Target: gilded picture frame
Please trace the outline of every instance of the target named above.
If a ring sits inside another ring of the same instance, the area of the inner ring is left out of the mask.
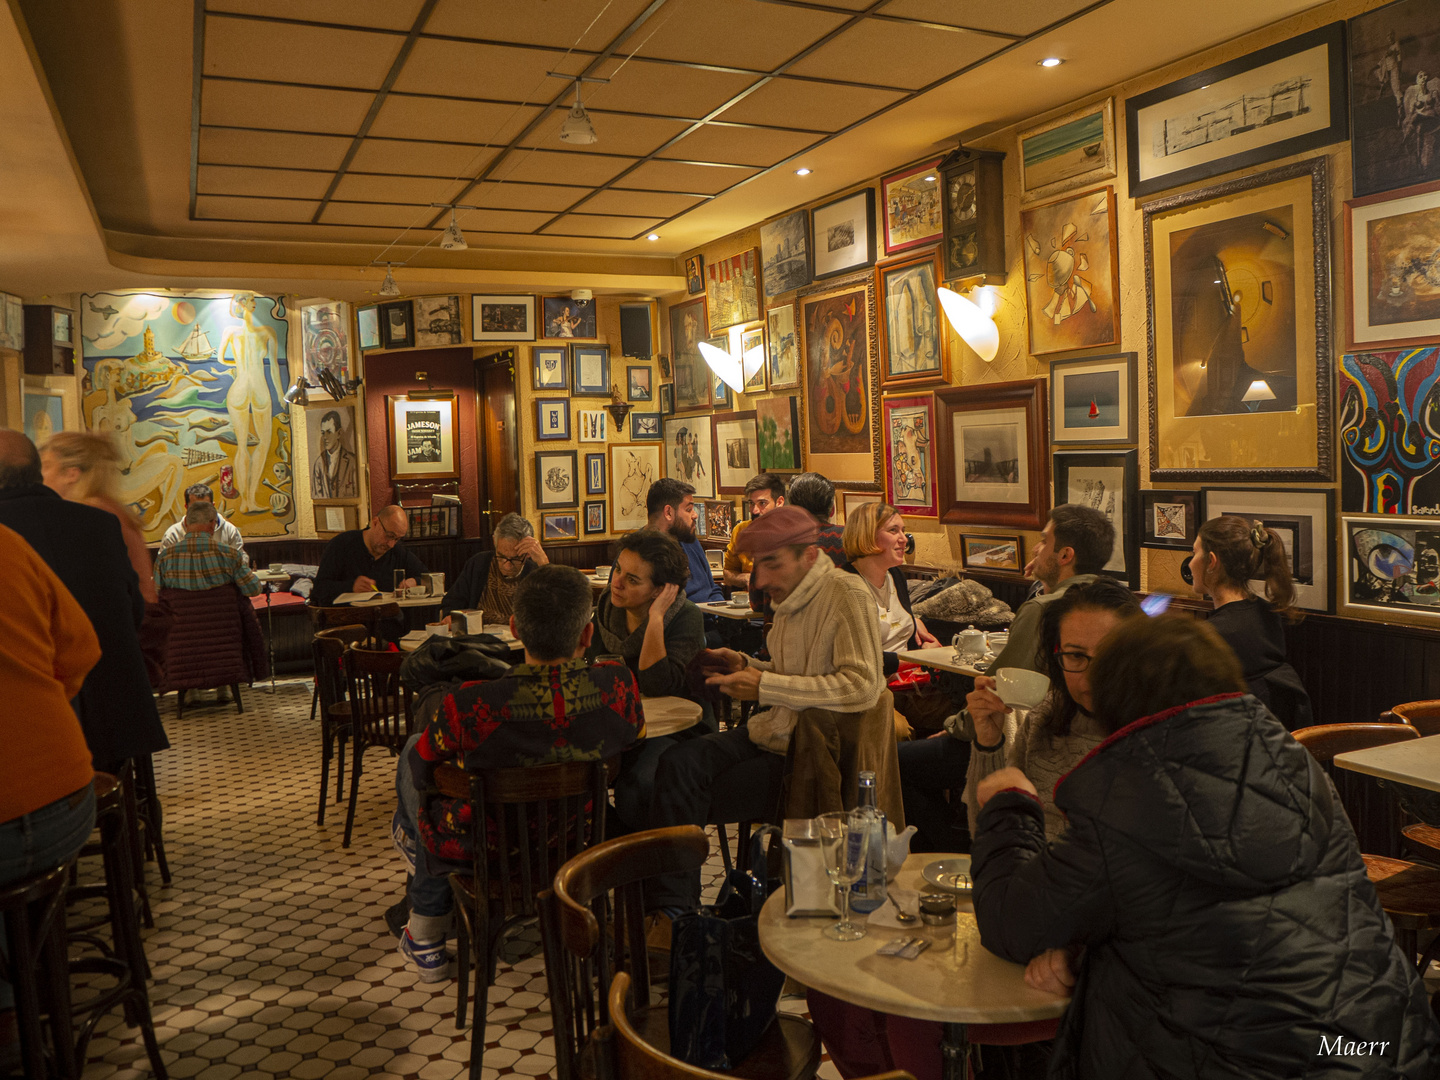
[[[867,272],[802,290],[796,300],[801,338],[801,363],[803,371],[802,447],[804,468],[824,474],[835,484],[853,490],[880,491],[883,483],[882,448],[879,397],[878,337],[875,277]]]
[[[942,283],[942,262],[939,247],[882,263],[876,268],[876,288],[884,312],[877,325],[880,333],[881,384],[886,390],[950,381],[951,365],[949,325],[941,311],[937,291]]]
[[[1434,258],[1435,238],[1440,231],[1440,180],[1344,202],[1344,258],[1342,271],[1347,330],[1345,347],[1347,352],[1384,350],[1433,343],[1440,335],[1440,295],[1430,278],[1440,279],[1440,262]]]

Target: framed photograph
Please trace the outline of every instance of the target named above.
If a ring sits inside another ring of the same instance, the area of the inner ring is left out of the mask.
[[[535,312],[535,297],[522,295],[485,295],[477,294],[472,296],[472,341],[533,341],[536,337]]]
[[[1341,511],[1347,513],[1405,515],[1440,515],[1440,436],[1433,410],[1440,349],[1431,347],[1345,355],[1341,359],[1339,425],[1341,453]]]
[[[709,414],[669,417],[663,419],[663,432],[664,474],[692,485],[696,490],[696,498],[714,498],[716,494],[714,466],[712,452],[712,418]]]
[[[883,178],[881,184],[884,248],[886,255],[893,255],[929,244],[938,244],[942,237],[943,229],[941,198],[942,190],[937,169],[940,159],[936,158],[930,162],[912,167]]]
[[[584,531],[585,535],[603,534],[607,531],[606,522],[607,504],[605,500],[585,501],[583,505],[584,519]]]
[[[541,510],[553,507],[568,508],[578,507],[579,493],[577,477],[577,450],[541,450],[534,454],[536,504]]]
[[[652,370],[648,365],[630,365],[626,367],[627,379],[627,400],[649,402],[653,399]]]
[[[384,347],[388,349],[411,348],[415,343],[412,300],[396,302],[380,305],[380,315],[384,339]]]
[[[712,335],[719,330],[759,319],[761,310],[759,273],[760,261],[759,250],[752,248],[709,265],[706,269],[707,277],[706,302],[709,331]]]
[[[54,434],[69,430],[78,430],[78,417],[75,413],[76,402],[67,402],[66,390],[31,385],[27,381],[22,390],[23,432],[39,450]]]
[[[602,453],[587,453],[585,457],[586,481],[586,495],[600,495],[606,493],[606,454]]]
[[[545,543],[573,541],[578,540],[577,515],[573,512],[541,513],[541,541]]]
[[[1139,542],[1141,547],[1191,550],[1202,519],[1202,493],[1197,490],[1163,490],[1147,489],[1139,492],[1140,516]]]
[[[537,346],[532,348],[533,390],[569,390],[569,351],[567,346]]]
[[[659,412],[636,412],[632,411],[629,416],[630,424],[630,437],[632,441],[654,441],[658,442],[662,440],[662,418]]]
[[[810,247],[810,222],[808,213],[802,209],[765,224],[760,229],[764,294],[766,301],[805,286],[811,282]]]
[[[687,291],[690,296],[701,294],[705,291],[704,259],[700,253],[686,258]]]
[[[320,371],[327,371],[343,382],[350,377],[351,365],[350,332],[350,305],[342,301],[327,302],[301,305],[301,332],[304,374],[313,386],[320,386]],[[318,393],[324,395],[322,388]]]
[[[814,244],[814,279],[819,281],[873,265],[876,259],[875,212],[875,191],[868,187],[813,209],[812,215]]]
[[[799,433],[798,398],[791,396],[761,398],[756,403],[757,443],[760,472],[798,472],[801,468],[799,445]]]
[[[1399,0],[1351,18],[1348,23],[1349,76],[1352,142],[1353,195],[1357,197],[1440,179],[1440,157],[1436,153],[1435,95],[1440,94],[1440,10],[1425,0]]]
[[[355,406],[330,404],[304,409],[308,466],[312,499],[354,500],[359,498],[360,471],[355,420]]]
[[[1344,557],[1342,602],[1345,608],[1389,616],[1410,616],[1426,621],[1440,620],[1440,534],[1440,522],[1427,518],[1366,518],[1346,516],[1341,517]]]
[[[1108,185],[1024,210],[1021,217],[1030,350],[1035,355],[1119,344],[1120,337],[1119,277],[1115,238],[1115,191]]]
[[[1205,520],[1228,514],[1237,515],[1275,529],[1281,536],[1291,557],[1292,576],[1295,580],[1298,606],[1309,610],[1327,613],[1333,606],[1333,579],[1329,566],[1331,555],[1331,524],[1334,520],[1334,492],[1329,489],[1234,489],[1207,488],[1203,490]],[[1251,581],[1251,587],[1263,596],[1263,582]],[[1390,529],[1389,524],[1370,522],[1371,528]],[[1376,570],[1386,570],[1383,556],[1376,563]]]
[[[996,571],[1019,572],[1024,569],[1023,538],[1020,534],[998,535],[988,535],[959,533],[962,568]]]
[[[840,524],[844,522],[846,515],[859,506],[868,503],[878,503],[882,501],[882,495],[875,493],[865,493],[849,491],[841,491],[836,493],[837,511],[840,515]]]
[[[594,339],[597,335],[597,322],[595,299],[575,300],[568,296],[552,297],[542,297],[542,316],[543,320],[542,337],[553,339]]]
[[[1345,202],[1344,301],[1348,316],[1347,350],[1395,348],[1430,343],[1440,336],[1440,263],[1435,254],[1440,238],[1440,181]]]
[[[674,389],[672,383],[662,383],[658,389],[658,398],[659,410],[662,415],[672,415],[675,411]]]
[[[857,490],[881,490],[882,481],[875,290],[874,275],[867,275],[816,287],[800,295],[805,386],[802,443],[805,466],[828,477],[833,483]]]
[[[735,523],[734,504],[729,500],[713,500],[707,502],[705,506],[706,520],[706,536],[712,540],[729,540]]]
[[[1138,502],[1138,450],[1054,454],[1055,504],[1072,503],[1098,510],[1110,520],[1115,530],[1115,544],[1111,559],[1103,569],[1104,573],[1124,581],[1133,589],[1139,588],[1140,570],[1136,507]]]
[[[1054,361],[1050,365],[1050,397],[1051,443],[1059,446],[1101,443],[1135,443],[1137,436],[1137,355],[1132,352],[1099,357]]]
[[[769,390],[798,388],[800,384],[800,351],[795,320],[795,307],[789,303],[766,311],[766,340]]]
[[[1332,481],[1329,193],[1327,158],[1322,156],[1152,202],[1143,209],[1149,324],[1149,451],[1151,482]]]
[[[695,536],[700,539],[705,539],[708,535],[708,516],[705,501],[695,499],[694,504],[696,515],[694,527]]]
[[[318,499],[312,501],[313,521],[317,536],[321,538],[332,538],[342,532],[360,528],[359,507],[355,502],[342,503]]]
[[[1126,110],[1129,195],[1134,198],[1344,141],[1349,135],[1344,24],[1336,22],[1127,99]]]
[[[906,516],[937,517],[934,445],[934,399],[930,394],[910,397],[885,398],[881,401],[885,442],[886,501]]]
[[[755,411],[715,414],[712,418],[718,492],[722,494],[743,494],[745,484],[759,472],[758,438]]]
[[[387,414],[390,451],[391,477],[398,480],[453,479],[459,477],[459,440],[455,394],[438,392],[431,394],[413,394],[406,396],[387,396]]]
[[[607,345],[571,345],[571,355],[574,378],[572,392],[578,396],[600,396],[609,397],[611,393],[609,349]]]
[[[1050,509],[1045,379],[964,387],[947,387],[935,391],[936,424],[935,428],[940,520],[944,523],[1000,525],[1041,530]]]
[[[607,441],[607,423],[609,419],[608,413],[602,409],[581,409],[577,411],[578,441],[584,443],[602,443]]]
[[[747,394],[762,393],[767,389],[766,373],[768,365],[765,353],[764,334],[763,327],[742,331],[740,339],[740,347],[742,359],[742,372],[749,364],[752,357],[758,355],[759,359],[758,366],[745,382],[743,392]]]
[[[52,324],[51,332],[54,345],[73,345],[73,315],[70,311],[56,308],[52,310],[51,316]],[[345,307],[345,321],[346,335],[348,339],[348,312],[349,308],[348,303]]]
[[[357,312],[357,334],[359,347],[363,352],[381,348],[383,343],[381,334],[380,313],[378,304],[359,308]]]
[[[610,509],[611,529],[619,534],[645,527],[648,521],[646,501],[650,485],[661,476],[661,446],[654,444],[613,444],[609,447],[611,482]]]
[[[879,320],[881,369],[881,386],[888,388],[945,381],[950,379],[949,334],[938,302],[937,289],[941,282],[941,265],[939,248],[882,264],[876,270],[876,285],[883,307],[883,317]]]
[[[571,437],[570,420],[570,400],[566,398],[536,398],[537,415],[536,438],[541,441],[550,440],[568,441]]]
[[[459,345],[463,339],[463,334],[459,295],[423,297],[414,299],[415,341],[417,347],[441,347]]]
[[[1022,203],[1048,198],[1079,187],[1088,186],[1116,176],[1117,164],[1114,130],[1114,99],[1108,97],[1103,101],[1085,105],[1018,134]]]
[[[705,307],[705,299],[700,298],[671,306],[668,311],[674,380],[675,402],[677,409],[708,408],[710,403],[710,369],[699,352],[698,345],[709,336]]]

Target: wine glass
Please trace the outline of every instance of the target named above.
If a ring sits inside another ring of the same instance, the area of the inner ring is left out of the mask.
[[[858,940],[866,935],[866,927],[850,922],[849,898],[851,886],[863,876],[866,869],[868,844],[870,837],[867,821],[857,813],[841,811],[823,814],[816,818],[816,828],[827,874],[833,883],[841,889],[842,912],[840,921],[822,931],[826,936],[841,941]]]

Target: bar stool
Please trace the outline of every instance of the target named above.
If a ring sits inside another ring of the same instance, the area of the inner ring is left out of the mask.
[[[46,1077],[48,1057],[55,1076],[69,1079],[79,1077],[72,1033],[64,909],[66,885],[74,859],[57,867],[0,888],[0,909],[5,929],[5,952],[0,957],[0,976],[14,987],[17,1025],[20,1038],[22,1073],[25,1077]],[[48,1055],[44,1034],[43,1016],[49,1019],[50,1043]]]
[[[152,754],[133,757],[134,789],[138,820],[143,841],[143,860],[155,859],[160,872],[162,884],[168,886],[172,881],[164,845],[163,832],[163,810],[158,796]],[[137,857],[137,876],[143,879],[143,862]]]

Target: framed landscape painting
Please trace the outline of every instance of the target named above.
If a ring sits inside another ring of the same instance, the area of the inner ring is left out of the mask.
[[[803,457],[807,468],[822,473],[838,486],[879,491],[882,483],[877,344],[874,276],[867,274],[862,278],[814,287],[800,296],[804,374]]]
[[[1021,216],[1030,349],[1036,355],[1118,344],[1120,337],[1119,282],[1115,240],[1115,191],[1110,185],[1026,209]]]
[[[1018,137],[1021,174],[1022,201],[1027,202],[1049,197],[1113,177],[1117,174],[1113,97],[1083,106],[1020,133]]]
[[[1023,549],[1023,537],[1017,534],[1009,535],[987,535],[961,533],[960,538],[962,568],[1014,572],[1018,573],[1024,568]]]
[[[936,517],[936,481],[934,463],[934,399],[930,394],[911,397],[886,398],[881,401],[885,443],[886,485],[886,501],[906,516]]]
[[[1331,609],[1333,598],[1331,523],[1334,519],[1334,493],[1328,489],[1259,489],[1207,488],[1203,490],[1205,520],[1229,514],[1244,517],[1255,523],[1262,523],[1279,533],[1290,557],[1298,607],[1325,613]],[[1264,591],[1263,581],[1251,580],[1251,588],[1262,596]],[[1378,570],[1384,561],[1377,561]]]
[[[1137,436],[1137,357],[1134,352],[1117,355],[1052,362],[1050,372],[1050,394],[1051,442],[1056,445],[1076,445],[1096,443],[1134,443]]]
[[[1124,581],[1133,589],[1139,587],[1140,575],[1136,505],[1138,498],[1138,450],[1108,452],[1058,453],[1054,455],[1055,502],[1082,505],[1097,510],[1109,519],[1115,530],[1115,543],[1111,558],[1102,572]]]
[[[807,285],[811,280],[810,257],[810,233],[809,214],[802,209],[760,226],[760,233],[763,273],[764,296],[767,301]]]
[[[940,520],[945,523],[998,525],[1041,530],[1050,506],[1045,380],[1039,379],[966,387],[946,387],[935,391],[935,436]]]
[[[912,167],[883,178],[881,184],[884,247],[886,255],[893,255],[929,244],[939,243],[942,233],[941,186],[937,169],[940,158]]]
[[[541,513],[541,538],[544,543],[574,541],[578,539],[576,514],[572,511],[560,513]]]
[[[795,395],[765,397],[756,402],[756,410],[759,469],[766,472],[799,472],[800,465],[798,401]]]

